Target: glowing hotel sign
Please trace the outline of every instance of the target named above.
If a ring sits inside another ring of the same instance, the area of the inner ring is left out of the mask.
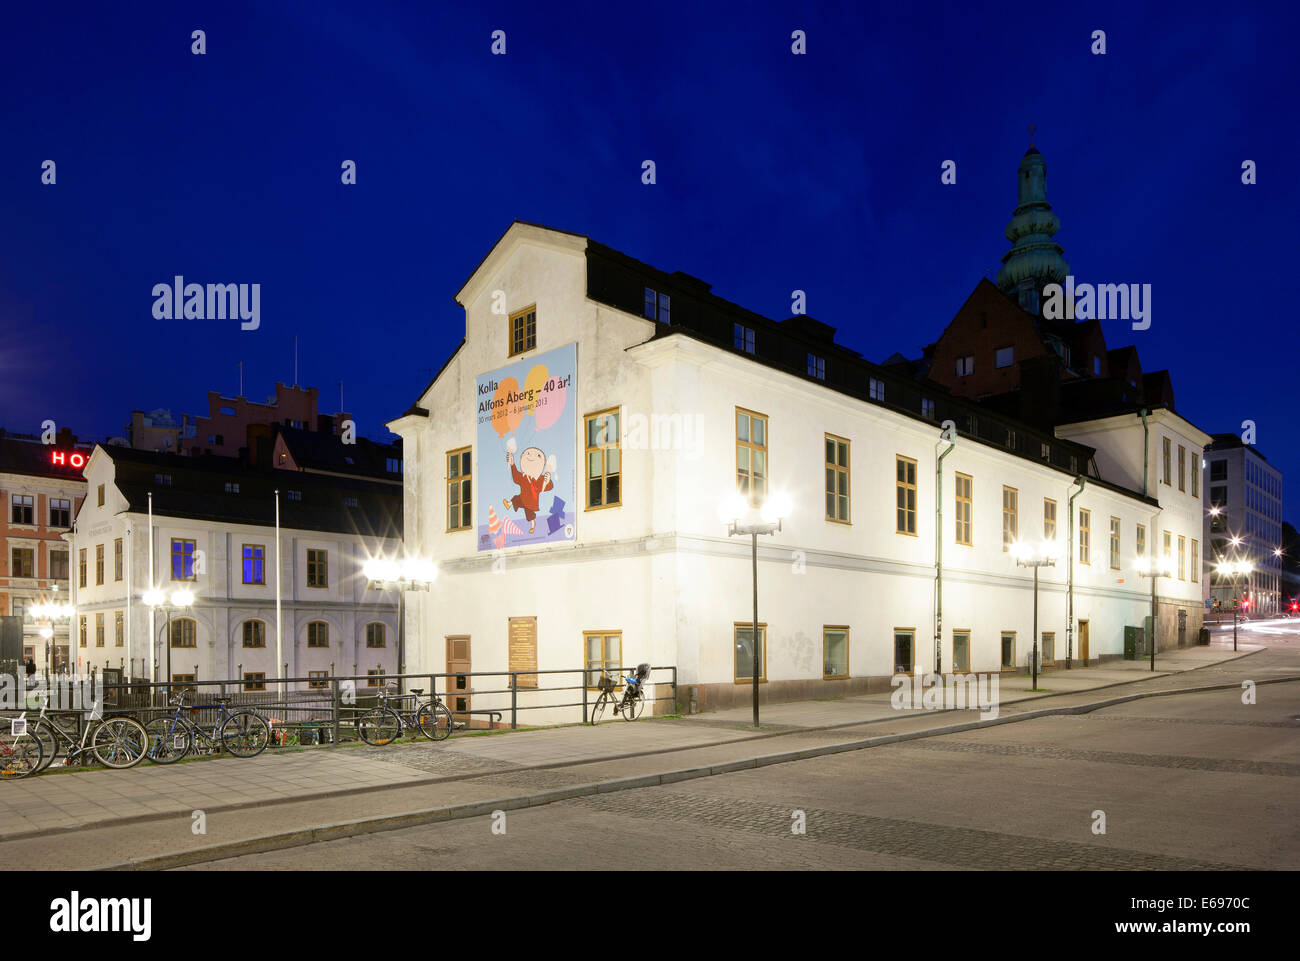
[[[57,450],[51,451],[51,465],[59,467],[65,467],[69,466],[79,469],[85,466],[87,459],[85,455],[77,451],[66,452]]]

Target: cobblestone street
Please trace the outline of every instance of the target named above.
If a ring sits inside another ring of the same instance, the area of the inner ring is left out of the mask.
[[[1244,705],[1235,689],[1152,699],[1076,717],[1056,717],[782,764],[671,785],[578,798],[506,814],[506,834],[494,834],[490,815],[209,863],[205,868],[408,868],[583,869],[627,864],[646,869],[713,868],[1159,870],[1294,869],[1300,866],[1300,797],[1292,780],[1300,771],[1299,682],[1261,686],[1257,705]],[[556,788],[584,779],[575,771],[493,772],[475,780],[524,789]],[[1106,834],[1093,834],[1096,812],[1105,812]],[[796,810],[806,819],[806,835],[792,832]]]

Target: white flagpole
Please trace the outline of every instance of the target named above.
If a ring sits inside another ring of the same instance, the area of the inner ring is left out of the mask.
[[[130,522],[124,524],[126,577],[126,600],[125,623],[127,668],[126,675],[122,681],[129,683],[134,668],[133,661],[132,616],[133,603],[132,586],[132,549],[133,545],[132,526]]]
[[[275,522],[276,532],[275,539],[276,545],[275,560],[276,572],[275,577],[276,599],[276,663],[275,667],[277,674],[281,672],[283,663],[282,654],[281,586],[281,556],[280,533],[280,511],[279,490],[275,489]],[[281,683],[281,693],[285,693],[285,685]]]
[[[155,586],[153,514],[152,507],[152,491],[148,495],[148,556],[149,590],[153,590]],[[150,677],[153,682],[157,682],[157,659],[155,649],[156,640],[155,635],[155,612],[152,604],[149,608],[149,642],[146,649],[149,653],[150,661]]]

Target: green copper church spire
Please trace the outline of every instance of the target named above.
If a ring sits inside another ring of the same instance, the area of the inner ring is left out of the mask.
[[[1064,283],[1070,267],[1063,257],[1063,248],[1052,239],[1060,228],[1060,223],[1046,199],[1046,164],[1042,154],[1031,145],[1019,164],[1018,173],[1018,204],[1005,230],[1005,237],[1014,245],[1002,258],[1003,265],[997,274],[996,283],[999,289],[1015,297],[1023,308],[1033,314],[1041,313],[1041,296],[1043,287],[1050,283]],[[1035,128],[1030,126],[1031,139]]]

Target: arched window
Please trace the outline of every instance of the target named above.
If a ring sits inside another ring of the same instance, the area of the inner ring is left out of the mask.
[[[259,620],[254,619],[245,621],[242,626],[243,639],[241,644],[245,648],[265,648],[265,623]]]
[[[328,623],[321,621],[314,621],[307,624],[307,646],[310,648],[323,648],[329,646],[329,627]]]
[[[196,622],[190,618],[175,618],[170,623],[170,646],[176,648],[196,648]]]
[[[380,622],[373,622],[366,625],[366,648],[382,648],[386,647],[386,627],[384,623]]]

